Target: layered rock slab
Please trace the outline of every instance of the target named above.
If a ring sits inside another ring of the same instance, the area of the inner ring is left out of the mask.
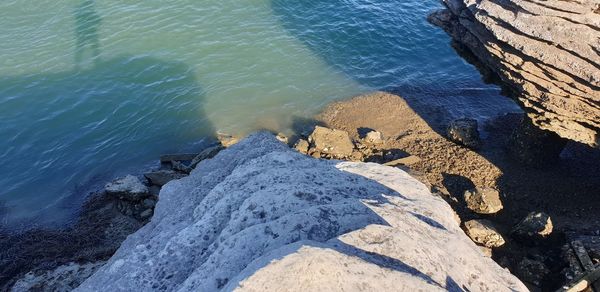
[[[367,290],[376,291],[422,290],[525,291],[525,286],[516,278],[484,256],[460,229],[451,209],[443,200],[430,194],[427,187],[401,170],[376,164],[354,163],[313,159],[290,149],[268,133],[258,133],[223,151],[212,159],[200,162],[190,176],[167,184],[163,188],[151,222],[128,238],[108,263],[79,287],[79,291],[147,291],[156,290],[179,291],[264,291]]]
[[[597,147],[600,143],[600,3],[595,0],[569,1],[555,0],[443,0],[448,9],[436,12],[429,17],[431,22],[444,28],[454,39],[468,48],[483,66],[497,73],[514,91],[518,100],[534,123],[543,129],[550,130],[563,137]]]

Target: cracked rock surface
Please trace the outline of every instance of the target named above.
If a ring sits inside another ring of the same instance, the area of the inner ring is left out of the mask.
[[[475,56],[481,66],[498,74],[501,78],[514,92],[519,102],[536,125],[543,129],[550,130],[563,137],[597,147],[600,142],[600,3],[595,0],[567,1],[557,0],[443,0],[448,9],[435,12],[428,18],[431,22],[443,28],[459,43],[467,47]]]
[[[150,291],[155,290],[178,291],[329,291],[344,290],[382,291],[415,290],[526,291],[526,287],[515,277],[482,254],[479,249],[461,230],[448,203],[430,193],[427,187],[399,169],[376,164],[319,160],[298,153],[278,141],[270,134],[258,133],[221,152],[214,158],[200,162],[188,177],[170,182],[163,187],[151,222],[127,238],[115,255],[97,272],[79,287],[79,291]]]

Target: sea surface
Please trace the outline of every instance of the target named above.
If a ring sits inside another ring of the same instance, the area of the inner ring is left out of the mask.
[[[478,71],[454,52],[446,33],[426,22],[427,14],[441,7],[438,0],[326,0],[320,1],[276,0],[155,0],[133,1],[109,0],[2,0],[0,4],[0,217],[4,226],[61,226],[70,221],[88,192],[115,177],[151,166],[162,153],[200,149],[216,132],[240,135],[259,129],[289,132],[298,121],[307,120],[330,102],[381,89],[393,91],[405,97],[427,120],[435,115],[449,118],[466,116],[486,119],[505,112],[518,110],[514,103],[501,95],[497,86],[484,84]]]

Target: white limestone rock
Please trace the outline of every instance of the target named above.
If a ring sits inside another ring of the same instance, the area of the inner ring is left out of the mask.
[[[328,291],[353,290],[374,291],[453,290],[468,289],[472,291],[526,291],[526,287],[515,277],[482,254],[477,246],[460,229],[448,204],[441,199],[430,194],[427,187],[399,169],[376,164],[330,161],[313,159],[290,149],[267,133],[258,133],[223,151],[214,158],[200,162],[190,176],[169,183],[163,188],[151,222],[129,237],[108,263],[79,287],[78,291],[154,291]]]

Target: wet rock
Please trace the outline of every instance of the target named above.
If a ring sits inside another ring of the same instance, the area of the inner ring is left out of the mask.
[[[159,198],[158,197],[160,193],[161,187],[156,185],[151,185],[153,186],[148,187],[150,196],[155,198]]]
[[[498,212],[503,209],[503,205],[500,198],[500,194],[497,190],[490,188],[485,188],[483,189],[475,189],[466,191],[464,195],[464,199],[466,203],[468,208],[474,212],[480,214],[494,214]]]
[[[131,217],[135,217],[141,212],[141,208],[140,204],[137,204],[129,201],[119,200],[116,204],[117,210],[124,215]]]
[[[460,144],[473,149],[479,149],[481,145],[480,135],[478,129],[478,122],[474,119],[464,118],[452,121],[449,125],[447,131],[448,138],[453,141]]]
[[[26,274],[13,285],[11,291],[71,291],[77,287],[86,279],[99,269],[105,262],[102,261],[98,262],[84,264],[80,264],[73,262],[60,266],[53,270],[47,271],[43,273],[39,273],[30,272]]]
[[[164,170],[160,170],[158,171],[146,173],[144,175],[151,183],[158,186],[162,186],[173,180],[179,179],[184,177],[187,175],[173,171]]]
[[[381,133],[377,131],[369,131],[371,132],[367,133],[364,140],[368,143],[375,144],[381,144],[384,142],[382,133]]]
[[[153,213],[153,210],[151,209],[147,209],[141,212],[140,211],[139,218],[142,220],[146,220],[152,217]]]
[[[533,125],[530,119],[525,117],[522,120],[519,127],[514,130],[508,142],[509,152],[517,159],[524,164],[538,167],[542,167],[556,163],[559,159],[560,155],[566,144],[566,140],[552,132],[540,129]]]
[[[546,265],[543,262],[526,258],[518,263],[516,271],[517,275],[523,280],[532,284],[539,286],[544,277],[550,273],[550,271]]]
[[[329,129],[324,127],[316,126],[312,134],[310,135],[308,140],[310,143],[312,151],[319,152],[327,157],[340,159],[350,157],[354,149],[354,145],[351,140],[347,132],[341,130]]]
[[[587,251],[590,257],[597,262],[600,263],[600,236],[596,235],[579,235],[574,237],[573,236],[572,240],[576,240],[581,242]]]
[[[303,139],[299,139],[294,146],[294,149],[301,153],[306,154],[308,153],[310,145],[309,146],[309,142]]]
[[[152,212],[155,205],[155,200],[146,199],[146,200],[137,203],[126,201],[121,200],[117,201],[116,206],[117,210],[122,214],[139,220],[145,220],[149,217],[146,211],[149,210]]]
[[[225,148],[225,146],[221,145],[214,145],[216,146],[209,147],[203,150],[203,151],[193,158],[190,164],[190,168],[194,169],[197,165],[197,164],[204,160],[212,158]]]
[[[193,168],[179,161],[176,161],[174,160],[170,162],[171,164],[171,168],[176,171],[186,173],[190,173]]]
[[[529,214],[524,219],[513,228],[512,233],[515,237],[526,239],[544,238],[551,234],[553,230],[553,225],[550,216],[542,212],[533,212]]]
[[[105,188],[106,193],[117,198],[132,201],[136,201],[148,196],[149,190],[137,177],[130,175],[127,176],[106,185]]]
[[[150,209],[155,207],[156,203],[156,201],[151,199],[145,199],[142,203],[143,207],[148,208]]]
[[[465,223],[466,234],[475,242],[484,245],[485,247],[494,248],[499,247],[505,244],[505,241],[501,234],[497,231],[492,222],[488,220],[470,220]]]
[[[173,161],[189,161],[191,160],[199,154],[197,153],[178,153],[176,154],[165,154],[160,156],[160,162],[163,163],[170,163]]]

